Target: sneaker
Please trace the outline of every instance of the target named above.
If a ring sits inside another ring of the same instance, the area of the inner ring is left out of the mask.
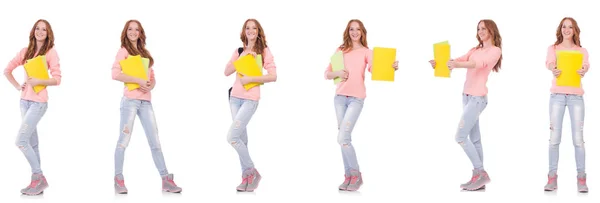
[[[468,185],[469,186],[475,179],[476,172],[474,169],[472,172],[472,176],[470,180],[467,182],[460,185],[461,190],[462,189],[466,189]],[[484,185],[479,189],[485,189],[485,185]]]
[[[354,170],[352,170],[351,173],[350,177],[350,181],[348,185],[346,190],[349,191],[356,191],[360,188],[363,183],[362,176],[361,172]]]
[[[169,175],[162,176],[162,191],[167,192],[176,193],[180,193],[182,190],[182,188],[177,186],[174,181],[174,175],[172,174],[167,174]]]
[[[483,188],[483,186],[487,184],[491,181],[487,172],[482,170],[483,171],[477,171],[475,175],[472,180],[471,184],[466,187],[465,189],[469,191],[473,191],[478,190]]]
[[[127,194],[128,192],[128,191],[124,183],[124,178],[122,174],[121,174],[114,176],[114,182],[115,192],[118,194]]]
[[[545,191],[553,191],[557,189],[557,174],[554,172],[552,172],[548,174],[548,181],[544,188]]]
[[[250,175],[247,176],[247,184],[246,191],[249,192],[253,192],[258,186],[262,177],[261,176],[257,170],[253,168]]]
[[[29,186],[21,190],[22,194],[29,195],[38,195],[42,194],[44,190],[48,187],[48,184],[46,178],[41,174],[34,174],[33,173],[31,182]]]
[[[248,176],[244,175],[242,177],[242,182],[238,185],[236,189],[238,192],[242,192],[246,191],[246,190],[248,183]]]
[[[587,193],[588,191],[588,187],[586,183],[586,173],[579,173],[577,177],[577,187],[579,192],[583,193]]]
[[[350,182],[351,178],[350,176],[344,175],[345,179],[343,183],[339,186],[339,190],[347,190],[347,188]]]

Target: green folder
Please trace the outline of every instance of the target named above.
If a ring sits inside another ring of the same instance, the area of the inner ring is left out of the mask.
[[[338,51],[332,56],[331,57],[331,61],[330,61],[332,69],[332,72],[342,70],[344,69],[344,64],[343,53],[342,51]],[[341,82],[341,78],[340,77],[336,77],[334,80],[334,85],[339,84],[337,83]]]

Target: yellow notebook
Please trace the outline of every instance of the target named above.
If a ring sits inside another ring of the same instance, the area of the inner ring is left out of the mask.
[[[583,54],[578,51],[570,51],[562,50],[557,52],[557,69],[561,70],[561,74],[557,77],[556,84],[558,86],[581,87],[581,76],[577,72],[577,70],[581,69],[583,64]]]
[[[344,63],[343,52],[341,51],[339,51],[332,55],[330,59],[330,63],[332,68],[332,71],[338,71],[344,69]],[[341,82],[341,78],[340,77],[336,77],[335,79],[334,77],[334,85],[335,85]]]
[[[396,48],[390,48],[374,47],[373,52],[373,61],[371,73],[373,81],[394,81],[395,77],[395,70],[392,66],[395,61],[396,57]]]
[[[28,77],[45,80],[49,79],[48,69],[47,66],[47,62],[45,56],[39,56],[29,60],[24,65],[25,70]],[[33,87],[35,93],[38,93],[46,87],[47,86],[41,85],[37,85]]]
[[[144,64],[140,55],[135,55],[137,56],[131,56],[126,59],[122,60],[119,62],[121,66],[122,70],[123,73],[127,75],[145,80],[148,80],[148,77],[144,68]],[[136,89],[140,87],[139,84],[133,83],[125,83],[129,91]]]
[[[450,45],[447,40],[443,42],[440,42],[433,45],[434,53],[434,59],[436,63],[434,72],[434,76],[437,77],[444,77],[449,78],[450,76],[450,71],[447,65],[447,64],[450,59]]]
[[[237,72],[247,76],[262,76],[262,69],[260,68],[262,65],[261,63],[259,67],[259,64],[255,58],[251,55],[246,55],[233,62],[233,64]],[[247,90],[248,90],[253,87],[260,85],[260,83],[249,83],[243,86]],[[257,55],[257,59],[258,57],[260,55]]]

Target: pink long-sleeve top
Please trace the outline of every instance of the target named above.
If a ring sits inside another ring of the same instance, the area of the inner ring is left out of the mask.
[[[129,55],[128,51],[124,48],[122,47],[117,53],[115,60],[112,67],[112,79],[115,80],[117,76],[121,73],[122,73],[122,69],[120,63],[118,63],[122,60],[126,59]],[[136,89],[129,91],[127,87],[124,84],[124,90],[123,90],[125,98],[140,100],[151,101],[151,91],[144,93],[138,89]],[[148,68],[149,74],[149,79],[151,80],[155,80],[155,76],[152,65]]]
[[[231,93],[232,98],[233,97],[250,100],[258,101],[260,98],[260,86],[256,86],[246,91],[240,80],[239,74],[235,74],[236,76]],[[267,72],[267,74],[276,74],[276,66],[274,62],[274,58],[269,48],[268,47],[263,50],[262,56],[263,60],[263,67]],[[239,57],[237,48],[232,55],[229,61],[226,66],[226,69],[230,70],[234,70],[235,68],[233,64]]]
[[[48,71],[50,72],[50,76],[57,81],[57,85],[60,85],[62,76],[61,73],[59,59],[56,49],[52,48],[48,50],[45,56],[47,63]],[[21,94],[21,99],[37,102],[47,102],[49,98],[47,88],[45,88],[36,94],[31,85],[27,84],[25,88]],[[4,70],[4,74],[12,74],[13,70],[20,66],[24,65],[23,60],[27,51],[27,47],[25,47],[9,62],[7,66]],[[29,79],[28,78],[27,74],[23,74],[25,75],[25,80]],[[39,56],[37,52],[34,56],[35,57]]]
[[[471,61],[475,61],[475,67],[467,69],[466,81],[465,80],[463,93],[475,96],[485,96],[488,94],[488,90],[487,85],[488,77],[494,66],[496,65],[502,54],[502,50],[498,47],[494,46],[486,49],[480,48],[473,48],[464,55],[460,57],[455,59],[455,61],[462,62]]]
[[[348,77],[345,82],[341,82],[337,84],[336,94],[339,95],[350,96],[359,98],[363,99],[366,98],[365,76],[365,72],[366,68],[369,72],[371,72],[373,56],[373,51],[368,48],[363,47],[344,53],[343,52],[344,66],[348,73]],[[325,70],[325,79],[328,73],[332,72],[331,62]],[[341,50],[339,47],[336,52]]]
[[[572,50],[579,51],[583,54],[584,58],[582,67],[587,71],[589,68],[588,53],[586,49],[579,46],[569,49],[565,48],[561,48],[554,45],[548,47],[546,62],[546,68],[552,63],[556,66],[556,52],[560,50]],[[556,77],[553,77],[551,89],[550,88],[551,93],[569,94],[580,95],[582,96],[584,93],[583,86],[579,87],[557,86],[556,83]]]

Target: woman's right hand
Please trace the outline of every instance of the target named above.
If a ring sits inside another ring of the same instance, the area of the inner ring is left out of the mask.
[[[552,69],[552,72],[555,77],[557,77],[561,74],[561,70],[556,68]]]
[[[342,69],[342,70],[337,71],[337,75],[340,79],[341,77],[341,82],[345,82],[348,78],[349,74],[347,70],[346,69]]]
[[[253,55],[251,56],[256,57],[257,54],[256,53],[252,51],[248,52],[244,51],[241,56],[249,55]]]
[[[17,91],[21,91],[25,90],[26,86],[26,82],[25,82],[20,86],[15,86],[15,88]]]
[[[429,62],[431,65],[434,70],[435,68],[436,63],[435,60],[430,60]]]

